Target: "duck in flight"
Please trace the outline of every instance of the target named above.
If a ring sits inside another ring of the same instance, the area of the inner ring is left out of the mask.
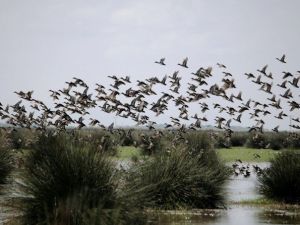
[[[277,60],[283,63],[286,63],[285,58],[285,54],[282,54],[284,55],[280,58],[276,58]]]
[[[177,64],[183,67],[188,68],[187,64],[188,58],[187,56],[180,65],[180,63]]]
[[[155,63],[165,66],[166,65],[164,61],[165,61],[165,58],[161,58],[159,61],[155,61]]]

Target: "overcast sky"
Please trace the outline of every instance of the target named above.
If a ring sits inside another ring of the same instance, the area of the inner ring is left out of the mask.
[[[69,80],[74,76],[81,78],[91,85],[98,83],[108,84],[107,75],[130,75],[132,80],[143,79],[150,76],[156,75],[161,77],[180,69],[183,76],[190,76],[190,72],[200,67],[213,66],[218,62],[224,63],[228,67],[228,71],[237,76],[243,76],[243,72],[253,72],[267,64],[275,77],[282,77],[281,71],[287,71],[294,72],[300,69],[299,55],[300,51],[300,21],[299,17],[300,1],[296,0],[253,0],[249,1],[233,0],[194,0],[170,0],[132,1],[122,0],[118,1],[92,0],[0,0],[0,103],[11,103],[16,102],[17,98],[13,91],[20,90],[34,90],[34,97],[50,102],[48,89],[58,89],[63,87],[65,81]],[[262,93],[253,92],[249,83],[240,81],[240,86],[243,91],[258,98]],[[178,68],[177,63],[185,57],[189,57],[189,66],[191,70],[185,74],[185,70]],[[288,62],[285,66],[274,59],[286,53]],[[166,57],[167,66],[163,67],[152,63],[162,57]],[[295,90],[294,96],[299,96],[299,89]],[[286,128],[288,124],[280,124]]]

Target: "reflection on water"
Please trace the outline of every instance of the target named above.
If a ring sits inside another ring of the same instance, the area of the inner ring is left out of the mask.
[[[276,210],[272,210],[261,207],[252,207],[233,205],[229,204],[229,208],[226,210],[200,210],[178,211],[164,211],[151,217],[153,221],[149,221],[149,224],[170,225],[253,225],[276,224],[300,224],[300,211]],[[227,185],[226,195],[229,202],[235,202],[243,200],[251,200],[260,197],[257,191],[257,180],[255,175],[253,172],[251,176],[246,178],[242,176],[232,176],[229,183]],[[5,193],[0,194],[0,225],[11,216],[17,215],[16,212],[8,207],[2,207],[9,201],[7,200],[13,198],[24,197],[18,190],[20,185],[24,185],[20,179],[15,177],[14,182],[5,189]],[[128,161],[117,164],[119,168],[127,169],[130,165]],[[262,163],[258,165],[263,168],[267,167],[269,163]]]
[[[0,189],[1,194],[0,195],[0,224],[4,224],[4,223],[9,221],[10,218],[20,215],[21,214],[17,210],[12,207],[12,202],[16,199],[27,197],[21,192],[20,187],[24,186],[24,184],[20,178],[21,176],[19,172],[14,172],[13,175],[13,180],[7,184],[1,186]]]
[[[169,215],[163,214],[159,215],[157,221],[159,225],[250,225],[281,224],[300,224],[300,215],[291,211],[291,212],[284,210],[268,210],[263,208],[251,207],[240,207],[236,206],[238,207],[233,207],[227,210],[215,211],[208,212],[199,210],[198,212],[190,213],[183,213],[177,212],[169,213]]]
[[[159,225],[253,225],[276,224],[300,224],[300,211],[276,210],[272,210],[261,207],[252,207],[246,206],[230,205],[227,210],[200,210],[183,212],[181,211],[170,211],[161,213],[158,217],[156,221]],[[237,202],[243,200],[252,200],[261,197],[257,189],[258,182],[255,173],[251,173],[251,176],[246,178],[243,176],[232,176],[227,186],[227,200],[230,202]],[[268,163],[259,163],[258,166],[265,168],[270,165]]]
[[[229,183],[227,185],[227,198],[229,202],[235,202],[243,200],[251,200],[263,197],[258,193],[257,188],[258,183],[257,179],[256,174],[253,169],[250,176],[246,178],[245,177],[241,175],[237,176],[232,176]],[[269,166],[269,163],[258,163],[254,164],[258,166],[263,169]],[[250,164],[249,166],[251,167],[254,165]],[[231,165],[230,163],[229,166]]]

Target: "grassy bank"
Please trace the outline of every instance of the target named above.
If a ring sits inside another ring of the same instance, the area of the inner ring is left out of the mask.
[[[133,146],[119,146],[117,150],[118,150],[117,153],[116,157],[119,159],[129,159],[133,157],[140,157],[141,155],[141,149],[137,148]]]
[[[271,160],[273,157],[281,151],[270,150],[268,149],[258,149],[242,147],[233,147],[229,149],[224,148],[220,149],[217,149],[217,153],[221,159],[222,160],[226,162],[232,162],[237,160],[238,159],[248,162],[267,162]],[[139,157],[141,156],[141,152],[139,148],[136,148],[132,146],[120,146],[119,148],[118,146],[118,151],[117,158],[122,159],[129,159],[133,157]]]
[[[225,162],[231,162],[235,161],[239,159],[246,162],[268,162],[273,158],[279,153],[282,151],[266,149],[258,149],[243,147],[233,147],[229,149],[227,148],[221,148],[216,150],[221,160]],[[117,154],[114,158],[121,159],[130,159],[134,157],[138,157],[136,158],[142,157],[141,149],[133,146],[119,146],[117,149]],[[24,150],[24,151],[16,153],[16,156],[22,158],[27,156],[29,151],[31,150]]]
[[[248,206],[263,207],[272,209],[285,210],[296,210],[300,212],[300,205],[298,204],[289,204],[282,202],[275,201],[267,198],[262,197],[262,198],[248,200],[236,201],[230,202],[230,205]]]
[[[223,148],[225,149],[217,149],[217,152],[220,158],[226,162],[232,162],[237,160],[238,159],[248,162],[269,162],[277,154],[281,151],[277,151],[268,149],[258,149],[243,147],[233,147],[229,149]]]

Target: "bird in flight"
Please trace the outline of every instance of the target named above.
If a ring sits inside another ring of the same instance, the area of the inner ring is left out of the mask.
[[[282,54],[284,55],[280,58],[276,58],[277,60],[283,63],[286,63],[285,58],[285,54]]]
[[[165,58],[161,58],[159,61],[155,61],[155,63],[162,65],[166,66],[164,65],[166,65],[164,61],[165,61]]]
[[[177,64],[183,67],[188,68],[187,64],[188,58],[186,57],[181,64],[179,63]]]

